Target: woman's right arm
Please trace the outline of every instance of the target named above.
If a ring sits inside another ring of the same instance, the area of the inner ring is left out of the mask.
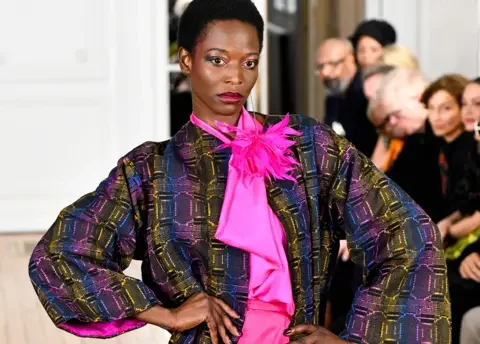
[[[121,160],[105,181],[100,184],[96,191],[86,195],[62,211],[53,225],[35,248],[30,261],[29,268],[30,278],[42,304],[53,321],[57,326],[76,335],[84,337],[109,338],[140,327],[148,323],[165,329],[171,332],[181,332],[195,327],[206,321],[213,343],[217,344],[220,337],[225,342],[229,341],[228,333],[240,336],[230,319],[239,317],[235,311],[221,300],[201,292],[192,296],[177,308],[169,309],[162,307],[151,290],[141,281],[123,274],[123,270],[127,268],[135,254],[137,238],[143,236],[139,232],[143,225],[145,203],[140,176],[136,173],[133,162],[126,158]]]
[[[143,282],[123,274],[134,256],[139,229],[143,226],[141,213],[144,208],[144,201],[140,178],[128,157],[120,160],[117,166],[95,191],[86,195],[62,211],[55,222],[35,248],[29,264],[29,274],[35,290],[46,311],[57,326],[79,336],[108,338],[142,326],[144,322],[134,318],[139,314],[157,305],[157,300],[154,294]]]

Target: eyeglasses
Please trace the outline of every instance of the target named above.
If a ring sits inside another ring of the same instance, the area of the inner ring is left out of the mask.
[[[383,121],[378,125],[374,127],[376,128],[377,132],[382,132],[387,126],[389,124],[392,117],[398,118],[401,117],[401,110],[396,110],[387,114]]]
[[[332,69],[336,69],[339,66],[345,61],[346,57],[343,57],[339,59],[326,62],[325,63],[317,64],[315,72],[316,75],[319,75],[324,68],[328,67]]]

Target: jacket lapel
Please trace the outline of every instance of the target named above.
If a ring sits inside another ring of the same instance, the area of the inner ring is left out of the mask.
[[[202,233],[206,239],[208,250],[206,254],[208,277],[206,283],[206,290],[208,294],[213,295],[222,299],[241,315],[241,319],[233,321],[236,327],[242,328],[247,304],[249,275],[249,255],[245,252],[236,248],[226,245],[214,238],[217,229],[225,192],[228,173],[228,165],[231,154],[231,149],[214,150],[223,143],[221,141],[189,122],[178,135],[187,135],[178,138],[178,151],[183,161],[187,162],[187,175],[196,181],[193,185],[193,191],[201,201],[204,212],[203,218],[205,223],[202,229]]]
[[[295,307],[294,319],[292,319],[292,324],[308,323],[312,323],[313,318],[313,303],[314,297],[311,285],[312,278],[311,263],[312,247],[311,243],[310,220],[310,215],[305,186],[305,180],[301,166],[297,166],[293,174],[297,181],[279,180],[266,184],[269,204],[280,220],[286,233],[288,245],[287,248],[287,254],[290,270]],[[273,124],[282,118],[268,117],[267,124]],[[297,161],[301,162],[297,146],[293,148]]]

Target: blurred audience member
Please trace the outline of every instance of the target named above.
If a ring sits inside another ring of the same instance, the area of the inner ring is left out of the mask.
[[[377,65],[366,69],[364,74],[364,88],[368,99],[372,98],[378,88],[381,78],[377,76],[377,77],[366,79],[370,69],[380,68],[376,66],[388,66],[392,68],[397,68],[419,69],[417,60],[413,54],[406,48],[396,44],[386,46],[383,50],[383,54],[380,58],[380,63]],[[391,167],[392,159],[397,156],[403,145],[403,141],[396,138],[389,138],[380,134],[371,159],[378,168],[385,172]]]
[[[327,40],[322,43],[318,50],[317,57],[317,73],[327,89],[326,110],[325,123],[333,128],[337,134],[344,136],[355,145],[358,150],[370,157],[377,140],[377,135],[373,127],[366,117],[366,111],[368,102],[363,91],[363,81],[361,73],[356,65],[351,44],[348,40],[332,38]]]
[[[371,157],[372,162],[380,169],[385,172],[390,167],[388,163],[391,159],[392,154],[399,149],[403,145],[403,141],[396,139],[391,139],[383,135],[379,135]],[[373,104],[373,100],[384,76],[396,68],[393,66],[382,64],[378,64],[367,68],[364,72],[364,92],[369,102],[369,107]]]
[[[462,217],[459,209],[463,204],[463,196],[465,195],[464,184],[466,161],[470,158],[472,146],[474,142],[472,133],[465,132],[461,114],[461,99],[464,90],[469,81],[466,77],[454,74],[450,74],[441,77],[431,84],[424,92],[421,98],[422,103],[428,107],[429,120],[434,134],[439,137],[442,138],[443,142],[439,161],[442,175],[442,191],[446,201],[447,210],[450,215],[438,223],[443,236],[447,234],[450,226]]]
[[[475,122],[471,123],[472,113],[462,114],[461,106],[469,97],[468,103],[475,98],[473,87],[467,92],[467,85],[471,83],[466,77],[456,74],[447,74],[438,79],[427,88],[422,96],[422,102],[428,106],[429,118],[434,134],[444,139],[440,157],[440,165],[442,176],[442,187],[449,215],[437,224],[443,236],[447,238],[445,256],[447,260],[450,293],[452,309],[452,343],[459,343],[462,318],[467,311],[480,305],[480,298],[476,297],[465,298],[465,294],[470,293],[477,296],[480,291],[480,214],[478,166],[478,155],[477,144],[471,131],[466,130],[467,126],[473,130]]]
[[[473,131],[475,126],[476,122],[480,120],[480,77],[470,82],[466,87],[463,93],[462,100],[462,118],[466,131]]]
[[[420,71],[406,68],[397,68],[385,76],[378,90],[369,112],[369,118],[380,133],[391,139],[400,139],[402,143],[386,163],[391,167],[385,173],[390,177],[403,189],[436,221],[442,219],[445,214],[441,189],[440,171],[438,166],[439,144],[438,139],[432,135],[427,124],[427,111],[424,105],[419,101],[423,92],[428,85],[428,80]]]
[[[367,99],[370,100],[374,98],[377,91],[384,76],[386,75],[394,69],[395,69],[395,66],[383,64],[377,64],[371,66],[367,68],[363,71],[363,85],[364,93]]]
[[[404,46],[397,44],[387,45],[383,50],[383,53],[379,59],[380,63],[393,66],[398,67],[413,69],[419,69],[419,65],[418,60],[409,49]]]
[[[350,37],[350,39],[353,45],[357,62],[362,70],[377,63],[383,52],[384,47],[388,45],[396,43],[396,32],[392,25],[383,20],[375,20],[366,20],[360,23]]]

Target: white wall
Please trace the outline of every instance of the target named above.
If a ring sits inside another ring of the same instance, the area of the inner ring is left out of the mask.
[[[445,73],[452,72],[461,73],[472,78],[480,75],[479,64],[479,27],[480,17],[479,13],[480,5],[478,0],[366,0],[366,18],[382,18],[389,21],[395,26],[398,36],[398,43],[405,45],[413,51],[419,59],[423,71],[431,78],[436,78]]]
[[[18,232],[45,231],[53,222],[62,208],[94,189],[116,164],[118,158],[136,146],[148,140],[162,141],[169,138],[169,71],[178,69],[177,65],[168,65],[168,0],[0,0],[0,159],[0,232]],[[261,80],[253,97],[257,110],[267,112],[267,52],[265,48],[260,70]],[[266,16],[267,0],[254,0],[262,15]]]
[[[83,194],[92,190],[105,177],[121,155],[146,140],[163,140],[169,137],[169,91],[167,67],[167,14],[167,1],[145,0],[138,1],[122,0],[0,0],[0,159],[0,231],[45,230],[54,220],[60,210]]]

